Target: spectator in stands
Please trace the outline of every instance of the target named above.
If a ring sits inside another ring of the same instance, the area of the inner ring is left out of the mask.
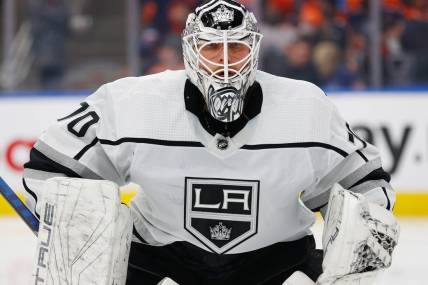
[[[265,70],[276,75],[289,77],[295,79],[306,80],[316,84],[320,83],[318,75],[312,61],[312,48],[309,41],[303,38],[299,38],[294,42],[283,49],[281,53],[276,54],[275,57],[271,57],[265,58],[265,63],[264,70]]]
[[[341,52],[337,44],[333,42],[329,41],[324,41],[319,43],[314,47],[313,56],[313,61],[320,80],[321,86],[328,87],[332,84],[332,79],[336,74],[340,65],[341,61]]]
[[[142,32],[141,37],[140,52],[142,60],[142,73],[149,73],[158,72],[168,68],[171,69],[177,69],[179,65],[176,61],[181,59],[181,33],[184,27],[188,13],[196,6],[202,2],[202,0],[163,0],[159,1],[149,0],[142,0],[141,18]],[[174,46],[171,42],[176,42],[179,40],[180,44],[173,50]],[[173,66],[167,66],[168,62]]]
[[[314,0],[309,0],[302,3],[299,15],[299,27],[300,33],[308,38],[312,38],[312,44],[317,38],[317,33],[325,23],[325,19],[320,1]]]
[[[412,66],[414,66],[414,61],[409,55],[405,53],[402,42],[402,39],[405,28],[405,23],[401,11],[395,9],[395,6],[394,9],[390,9],[385,11],[383,19],[383,52],[382,50],[384,61],[384,83],[389,85],[400,86],[409,85],[412,71]]]
[[[191,5],[183,1],[180,1],[176,0],[171,2],[168,8],[167,15],[169,30],[169,34],[173,34],[176,35],[181,38],[181,34],[184,28],[186,22],[187,16],[191,11]]]
[[[342,88],[361,89],[367,86],[361,72],[361,66],[358,59],[356,57],[352,52],[348,51],[346,55],[345,54],[345,59],[343,63],[339,68],[337,72],[329,82],[328,87],[335,88],[344,87]]]
[[[151,74],[156,73],[163,71],[167,69],[174,70],[184,69],[183,60],[181,54],[181,40],[172,36],[165,39],[164,41],[157,50],[155,64],[149,67],[147,73]]]
[[[261,53],[263,58],[265,53],[268,57],[270,53],[277,54],[282,49],[286,47],[297,39],[298,35],[297,27],[294,24],[293,14],[294,10],[294,1],[286,0],[266,0],[263,7],[264,11],[263,16],[263,21],[260,26],[264,36],[262,43]]]
[[[32,34],[34,42],[33,50],[39,71],[40,85],[45,89],[57,89],[61,88],[66,66],[66,42],[69,36],[69,23],[70,15],[69,2],[66,0],[28,0],[31,26],[32,26]]]
[[[155,56],[159,43],[161,40],[161,32],[157,26],[157,21],[154,19],[157,19],[159,12],[160,14],[158,3],[154,0],[141,0],[140,24],[141,28],[140,47],[140,52],[142,68],[141,72],[144,74],[155,62],[156,56]]]
[[[323,23],[317,30],[315,37],[317,38],[317,42],[327,41],[333,43],[341,49],[344,49],[346,45],[346,20],[341,12],[335,5],[335,1],[323,1],[321,7],[324,15],[324,19]]]
[[[413,58],[414,65],[413,63],[412,81],[419,83],[428,82],[428,42],[427,38],[428,32],[428,1],[414,1],[415,5],[418,9],[411,15],[412,19],[407,22],[402,38],[402,43],[404,51]]]

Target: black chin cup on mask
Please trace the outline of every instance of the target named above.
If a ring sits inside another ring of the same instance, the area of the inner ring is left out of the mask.
[[[243,97],[236,88],[232,87],[226,87],[216,90],[212,87],[210,87],[207,100],[208,109],[211,115],[216,119],[223,122],[230,122],[234,121],[239,118],[242,113],[243,107]]]

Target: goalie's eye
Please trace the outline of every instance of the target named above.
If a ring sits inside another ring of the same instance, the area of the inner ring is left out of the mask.
[[[242,44],[234,42],[230,43],[229,42],[228,47],[229,49],[234,51],[238,51],[242,49],[245,49],[245,45],[244,47]]]
[[[222,44],[218,43],[210,43],[206,45],[205,45],[203,49],[207,51],[213,51],[218,50],[222,48]]]
[[[203,44],[200,50],[201,54],[208,58],[211,58],[217,55],[218,53],[223,51],[223,43],[218,43],[215,42],[211,43]],[[227,45],[229,53],[233,56],[242,55],[246,56],[245,55],[249,54],[251,50],[248,46],[240,42],[231,42],[227,44]]]

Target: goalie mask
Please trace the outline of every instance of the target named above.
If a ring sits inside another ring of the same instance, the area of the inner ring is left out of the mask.
[[[254,82],[257,68],[260,43],[262,36],[258,31],[257,22],[253,14],[247,11],[243,5],[231,0],[214,0],[198,8],[192,13],[188,17],[182,39],[184,62],[187,76],[203,95],[209,112],[215,119],[227,123],[237,120],[242,115],[245,96],[248,89]]]

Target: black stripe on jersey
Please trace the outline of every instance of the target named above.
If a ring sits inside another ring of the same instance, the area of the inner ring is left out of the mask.
[[[121,139],[114,141],[103,139],[99,139],[99,143],[106,145],[112,145],[114,146],[119,145],[123,143],[141,143],[159,145],[169,146],[190,147],[203,147],[203,144],[199,142],[187,141],[173,141],[161,140],[146,138],[121,138]]]
[[[82,177],[72,170],[52,160],[36,149],[32,147],[30,154],[30,161],[24,164],[24,168],[39,170],[47,172],[58,173],[62,173],[69,177],[81,178]]]
[[[22,178],[22,181],[25,191],[29,193],[33,198],[35,201],[35,205],[37,205],[38,199],[35,193],[31,190],[30,189],[27,185],[24,178],[23,180]],[[35,207],[34,212],[35,214],[40,221],[40,216],[37,212]]]
[[[391,177],[387,172],[382,169],[384,168],[379,168],[366,175],[366,176],[355,183],[350,187],[348,188],[350,189],[363,183],[372,180],[384,180],[389,183],[391,179]]]
[[[348,131],[349,141],[353,143],[355,142],[354,139],[354,137],[358,139],[363,145],[363,149],[367,147],[367,143],[362,139],[351,129],[349,124],[347,123],[346,122],[346,127]],[[366,156],[359,150],[356,151],[365,162],[368,162],[368,160]]]
[[[95,138],[92,142],[83,148],[74,158],[75,160],[79,160],[88,150],[94,146],[95,146],[96,142],[97,144],[99,140],[98,138]]]
[[[103,139],[99,139],[100,144],[109,145],[115,146],[124,143],[139,143],[159,145],[167,146],[190,147],[204,147],[203,143],[192,141],[173,141],[161,140],[145,138],[122,138],[115,141]],[[334,146],[328,144],[317,142],[304,142],[300,143],[294,143],[272,144],[245,145],[240,149],[253,150],[273,149],[284,148],[303,148],[318,147],[332,150],[344,157],[348,156],[347,152]],[[86,147],[90,148],[91,144],[96,144],[93,142]]]
[[[356,138],[363,144],[363,148],[366,148],[367,147],[367,143],[362,139],[351,129],[349,124],[347,123],[346,122],[346,126],[350,134],[351,134]]]
[[[351,133],[348,132],[348,140],[352,143],[354,143],[355,142],[354,137]]]
[[[133,225],[133,235],[142,243],[146,243],[147,245],[147,243],[138,232],[135,227],[135,225]]]
[[[387,193],[385,187],[382,187],[383,192],[385,195],[387,200],[387,204],[386,208],[387,210],[391,210],[391,203]]]
[[[121,139],[114,141],[103,139],[99,139],[99,143],[107,145],[119,145],[123,143],[140,143],[160,145],[168,146],[191,147],[204,147],[202,143],[198,142],[190,141],[173,141],[161,140],[145,138],[121,138]],[[241,147],[242,149],[251,150],[274,149],[277,148],[301,148],[318,147],[332,150],[344,157],[348,156],[347,152],[336,147],[328,144],[316,142],[304,142],[300,143],[293,143],[271,144],[245,145]],[[92,142],[91,144],[86,147],[96,143]]]
[[[365,162],[368,162],[369,161],[367,157],[359,150],[356,151]]]
[[[270,144],[248,145],[244,145],[241,149],[254,150],[268,149],[283,148],[305,148],[318,147],[332,150],[344,157],[345,157],[349,156],[347,152],[334,146],[328,144],[317,142],[304,142],[300,143],[294,143],[274,144]]]

